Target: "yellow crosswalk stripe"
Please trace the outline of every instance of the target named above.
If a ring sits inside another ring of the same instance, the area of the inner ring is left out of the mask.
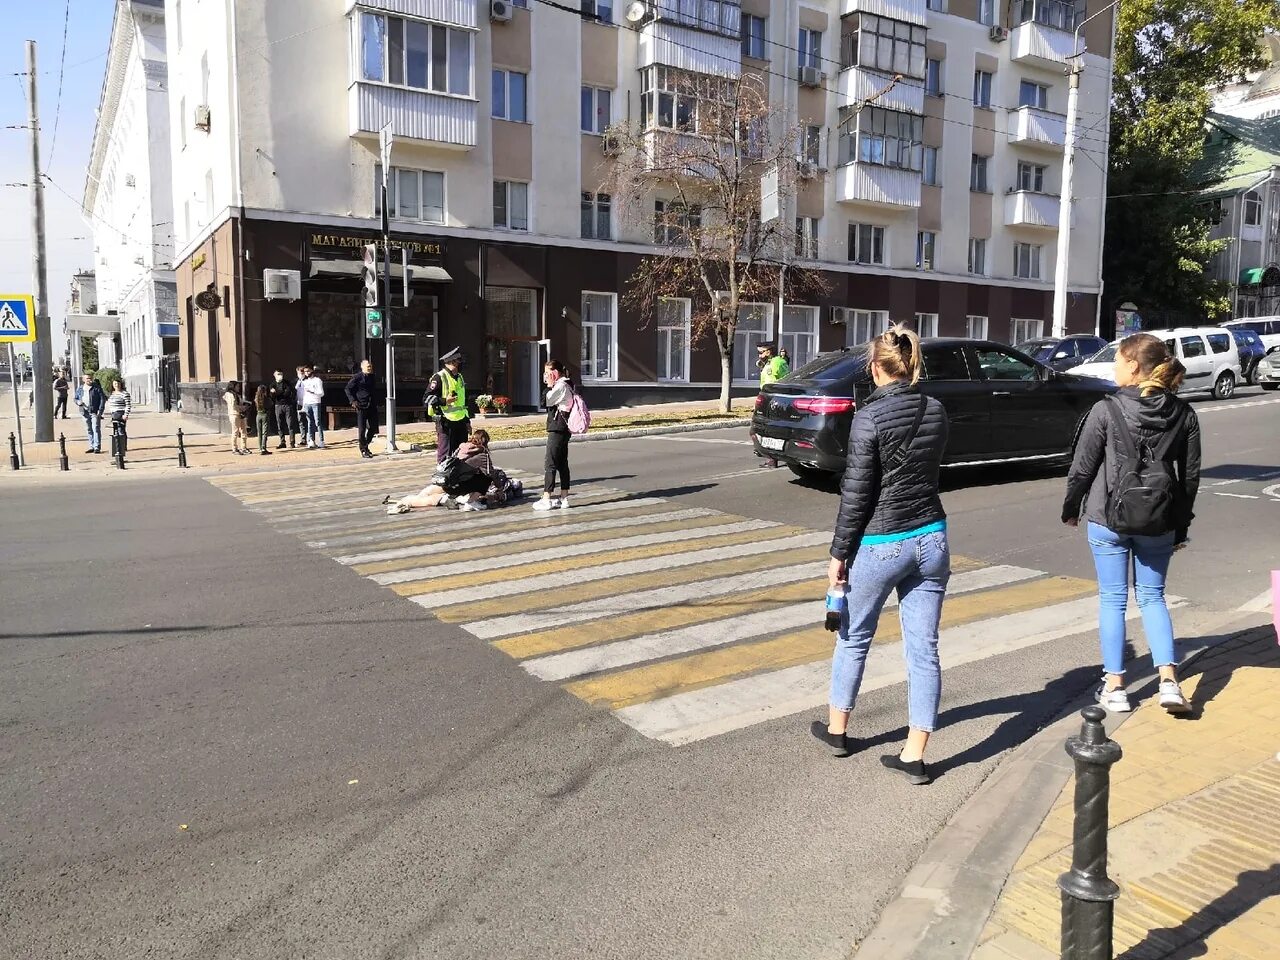
[[[756,642],[746,643],[567,683],[564,688],[589,703],[604,704],[615,710],[679,693],[714,685],[728,679],[764,670],[774,670],[811,662],[831,655],[834,636],[820,627]],[[1085,596],[1097,590],[1094,582],[1068,577],[1056,577],[952,598],[944,602],[942,626],[946,627],[1035,608]],[[875,640],[877,644],[901,638],[897,618],[883,618]]]

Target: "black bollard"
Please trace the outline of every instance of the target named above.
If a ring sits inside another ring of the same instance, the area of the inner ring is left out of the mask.
[[[122,433],[122,423],[118,420],[112,420],[112,455],[118,468],[124,471],[125,467],[125,460],[124,437]]]
[[[66,441],[65,434],[59,434],[59,446],[60,450],[59,465],[61,471],[69,471],[69,461],[66,446]]]
[[[177,432],[178,458],[178,463],[179,467],[184,469],[188,467],[186,453],[184,443],[184,436],[183,431],[180,427]]]
[[[10,456],[11,468],[16,471],[20,469],[21,466],[16,444],[16,436],[12,431],[9,435]]]
[[[1082,709],[1083,722],[1080,735],[1067,739],[1066,750],[1075,762],[1073,852],[1071,869],[1058,878],[1062,899],[1061,960],[1112,960],[1114,907],[1120,888],[1106,874],[1110,767],[1122,757],[1121,746],[1108,738],[1103,723],[1106,711],[1097,705]]]

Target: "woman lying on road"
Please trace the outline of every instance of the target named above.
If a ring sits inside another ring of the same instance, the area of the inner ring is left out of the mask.
[[[948,420],[941,403],[920,393],[917,386],[923,366],[917,334],[897,325],[870,343],[867,362],[876,388],[853,418],[829,568],[831,586],[846,593],[833,659],[828,721],[813,721],[812,734],[835,749],[835,756],[850,756],[856,743],[846,734],[864,671],[865,659],[888,595],[896,590],[908,681],[909,733],[901,753],[882,756],[881,763],[918,785],[930,782],[922,759],[931,732],[935,729],[940,699],[940,667],[937,649],[942,604],[951,569],[945,517],[939,494],[939,469],[948,434]]]
[[[431,484],[415,495],[393,502],[387,497],[383,502],[389,504],[386,512],[390,515],[407,513],[415,509],[430,508],[443,505],[454,509],[469,510],[487,509],[483,497],[491,485],[495,471],[489,450],[490,437],[486,430],[481,429],[473,432],[467,441],[458,448],[453,458],[467,466],[464,475],[455,483]]]
[[[1191,710],[1177,682],[1173,628],[1163,592],[1172,553],[1185,545],[1199,483],[1200,431],[1196,412],[1175,394],[1186,372],[1181,362],[1171,355],[1163,340],[1150,334],[1134,334],[1119,343],[1115,360],[1116,394],[1095,404],[1086,419],[1069,472],[1062,521],[1076,527],[1083,511],[1098,578],[1100,599],[1100,641],[1105,675],[1094,696],[1109,711],[1126,712],[1132,708],[1124,687],[1124,654],[1130,566],[1134,572],[1134,588],[1152,658],[1160,676],[1159,705],[1174,714]],[[1140,458],[1147,460],[1141,477],[1134,472]]]

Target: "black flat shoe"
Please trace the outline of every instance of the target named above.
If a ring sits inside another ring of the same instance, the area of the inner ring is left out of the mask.
[[[386,495],[382,501],[381,500],[381,505],[388,505],[392,502],[392,498],[390,495]]]
[[[829,732],[827,723],[820,720],[814,720],[811,725],[810,729],[813,736],[829,746],[834,752],[834,756],[838,758],[845,758],[851,756],[853,752],[853,744],[847,734],[833,734]]]
[[[922,760],[908,762],[903,760],[897,755],[881,755],[881,762],[886,768],[902,775],[911,783],[915,785],[924,785],[930,783],[930,778]]]

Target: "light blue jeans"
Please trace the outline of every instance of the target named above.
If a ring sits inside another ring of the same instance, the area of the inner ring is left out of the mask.
[[[307,438],[308,442],[313,441],[319,447],[324,447],[324,435],[321,423],[321,404],[305,404],[304,409],[304,427],[303,432]]]
[[[96,451],[101,451],[101,425],[102,415],[84,412],[82,414],[85,421],[89,448]]]
[[[909,722],[913,729],[931,732],[936,728],[941,688],[941,672],[937,649],[941,610],[950,573],[950,556],[946,530],[886,543],[862,543],[848,570],[849,598],[836,641],[832,670],[830,705],[841,712],[853,710],[864,673],[865,660],[884,605],[891,592],[897,591],[904,658],[906,662]]]
[[[1130,565],[1134,572],[1134,588],[1154,666],[1176,665],[1172,624],[1164,593],[1167,573],[1174,546],[1175,532],[1154,536],[1119,534],[1100,524],[1090,521],[1087,530],[1089,543],[1093,554],[1099,587],[1100,602],[1099,627],[1104,670],[1110,674],[1123,675],[1124,671],[1124,651],[1126,639],[1126,617]]]

